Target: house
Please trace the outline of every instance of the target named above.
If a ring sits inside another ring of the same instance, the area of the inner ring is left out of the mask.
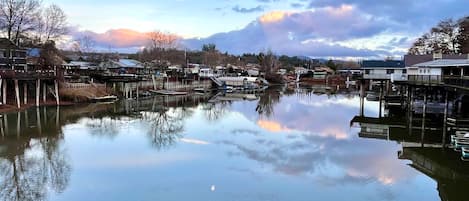
[[[407,71],[404,61],[400,60],[365,60],[367,61],[362,61],[361,66],[362,73],[364,79],[375,80],[391,80],[391,82],[396,81],[403,81],[407,80]]]
[[[5,38],[0,38],[0,69],[3,70],[27,70],[27,66],[26,57],[27,50],[19,47],[16,45],[11,41]]]
[[[248,76],[253,77],[258,77],[260,74],[259,68],[255,67],[253,67],[247,70],[247,72]]]
[[[145,69],[142,63],[136,60],[128,59],[121,59],[117,60],[111,60],[100,64],[100,67],[105,69],[113,73],[124,74],[141,74]]]
[[[467,59],[468,56],[464,54],[459,55],[449,54],[442,54],[434,53],[436,54],[420,55],[405,55],[404,58],[405,65],[406,67],[410,67],[416,64],[418,64],[435,60],[444,59]]]
[[[64,75],[67,76],[89,76],[92,72],[96,72],[98,70],[98,66],[95,63],[82,61],[71,61],[68,63],[64,63],[62,66],[64,70]]]
[[[185,69],[184,70],[185,73],[188,74],[198,74],[200,69],[200,64],[195,64],[189,63]]]
[[[209,67],[205,66],[201,66],[199,70],[199,76],[205,78],[209,77],[213,77],[215,75],[213,70]]]
[[[463,87],[469,87],[469,84],[465,80],[469,79],[469,54],[466,59],[440,59],[421,63],[408,67],[409,71],[409,82],[419,83],[424,84],[443,84],[456,86]]]

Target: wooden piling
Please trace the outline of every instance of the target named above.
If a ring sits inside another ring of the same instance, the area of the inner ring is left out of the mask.
[[[4,79],[0,79],[0,88],[2,88],[3,80]],[[4,95],[2,90],[1,93],[2,98]],[[2,104],[6,104],[4,103],[2,102]]]
[[[155,77],[156,76],[152,75],[152,79],[153,87],[154,90],[157,90],[156,82]]]
[[[43,84],[43,102],[45,103],[47,100],[47,85],[45,84]]]
[[[42,135],[42,128],[41,117],[39,108],[37,106],[36,111],[37,126],[39,135]]]
[[[56,102],[57,107],[60,103],[59,90],[58,81],[57,78],[54,82],[55,87],[56,101]]]
[[[5,80],[2,86],[3,93],[2,94],[3,101],[2,102],[3,104],[7,104],[7,80]]]
[[[40,95],[40,79],[36,80],[36,106],[39,107]]]
[[[19,89],[18,80],[14,80],[15,90],[16,100],[17,104],[17,108],[21,108],[20,97],[19,93]]]
[[[17,135],[18,139],[20,137],[21,127],[21,112],[17,112]]]
[[[25,105],[29,102],[27,101],[28,99],[28,89],[26,81],[24,84],[23,82],[23,102]]]
[[[138,81],[136,84],[136,93],[137,101],[139,98],[139,88],[140,84]]]

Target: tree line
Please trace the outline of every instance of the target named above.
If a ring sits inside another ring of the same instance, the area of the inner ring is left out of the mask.
[[[444,20],[440,22],[434,27],[431,28],[429,32],[424,34],[415,41],[410,49],[409,48],[408,54],[413,55],[420,55],[437,53],[448,54],[469,54],[469,16],[465,16],[457,20],[449,19]]]

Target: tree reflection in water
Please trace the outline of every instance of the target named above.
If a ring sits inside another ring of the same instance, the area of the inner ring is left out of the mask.
[[[149,124],[149,129],[147,135],[150,139],[152,145],[158,149],[162,149],[174,145],[177,141],[181,137],[184,130],[184,125],[183,121],[186,116],[183,114],[189,115],[187,110],[179,109],[165,109],[155,112],[141,112],[142,116],[142,120]]]
[[[213,103],[206,103],[202,104],[202,109],[204,112],[205,117],[208,121],[215,122],[222,118],[227,112],[227,110],[231,104],[231,102],[229,101],[219,101],[221,102]]]
[[[6,124],[2,124],[5,134],[0,141],[0,200],[17,201],[38,201],[47,199],[47,193],[52,190],[58,193],[64,192],[68,184],[71,172],[71,168],[68,162],[65,150],[60,147],[63,140],[55,121],[49,121],[49,124],[44,124],[31,116],[25,119],[29,121],[17,122],[17,118],[8,118],[17,114],[5,114],[3,118],[10,122],[10,126],[18,123],[21,126],[18,130],[14,129],[9,130]],[[27,125],[32,123],[32,125],[41,125],[45,132],[41,135],[37,135],[37,128]]]
[[[256,108],[256,112],[261,116],[267,117],[271,117],[274,113],[274,106],[280,102],[281,93],[280,92],[278,88],[269,88],[261,95]]]
[[[104,117],[106,118],[92,119],[86,122],[86,126],[90,129],[90,134],[94,136],[98,136],[111,138],[111,139],[116,137],[120,128],[120,125],[123,125],[122,121],[126,121],[123,119],[115,119],[108,117]]]
[[[156,99],[158,98],[148,101],[142,101],[132,107],[133,112],[130,115],[128,112],[116,111],[112,112],[112,117],[105,117],[86,120],[86,124],[92,134],[98,136],[104,136],[112,138],[116,137],[121,129],[125,126],[134,122],[139,122],[149,126],[143,128],[148,128],[145,132],[149,139],[153,147],[159,150],[174,145],[182,135],[184,128],[184,120],[193,115],[194,111],[191,105],[180,104],[180,100],[176,98],[166,99]],[[173,107],[165,105],[170,105],[174,103],[179,103]]]

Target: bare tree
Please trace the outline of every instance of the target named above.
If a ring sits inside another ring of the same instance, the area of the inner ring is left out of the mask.
[[[40,42],[46,42],[50,40],[54,40],[59,39],[68,32],[67,25],[67,17],[63,10],[55,4],[53,4],[48,7],[44,9],[38,14],[37,25],[37,40]]]
[[[177,41],[179,37],[173,34],[169,33],[167,33],[156,30],[156,31],[149,32],[147,35],[150,43],[150,49],[162,49],[160,50],[168,49],[172,49],[176,47],[177,43]]]
[[[26,36],[28,32],[34,30],[35,20],[40,7],[40,4],[38,0],[0,0],[0,18],[1,30],[5,32],[8,39],[13,41],[17,44],[19,44],[21,38]]]
[[[83,35],[83,36],[75,40],[72,46],[73,46],[72,49],[77,52],[86,53],[94,52],[93,51],[95,46],[95,42],[91,36],[89,35]]]

